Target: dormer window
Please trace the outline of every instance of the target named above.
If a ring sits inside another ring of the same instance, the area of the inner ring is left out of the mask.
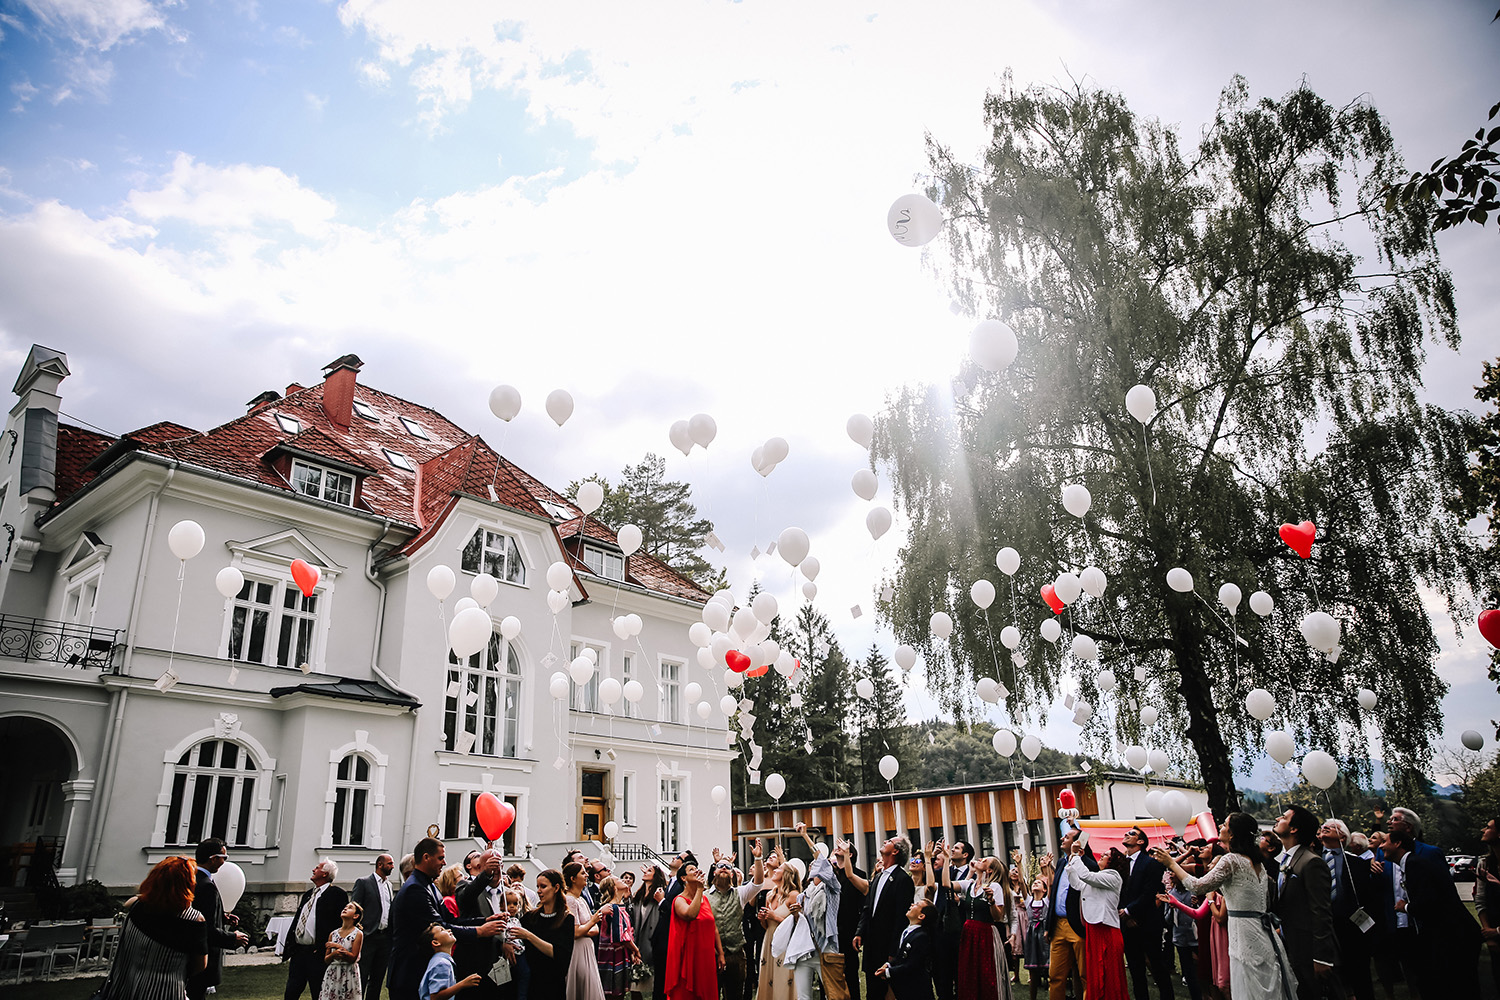
[[[587,544],[584,548],[584,564],[596,575],[607,579],[624,581],[624,558],[621,554]]]
[[[554,518],[560,521],[565,521],[573,519],[576,515],[566,507],[548,500],[543,499],[538,501],[543,508]]]
[[[355,481],[353,476],[298,460],[293,460],[291,480],[294,489],[302,494],[351,507],[353,503]]]
[[[425,440],[429,439],[429,436],[421,424],[416,421],[403,416],[398,418],[408,432],[413,436]]]
[[[275,418],[282,431],[288,434],[299,434],[302,428],[300,422],[297,418],[288,415],[277,413]]]
[[[374,410],[367,404],[359,400],[354,400],[352,404],[354,413],[366,420],[374,422],[378,422],[378,416]]]
[[[385,455],[392,466],[410,472],[415,472],[415,467],[411,459],[404,454],[387,449],[383,449]]]
[[[499,580],[525,586],[525,569],[515,538],[480,526],[469,540],[461,554],[461,567],[463,571],[477,574],[484,571]]]

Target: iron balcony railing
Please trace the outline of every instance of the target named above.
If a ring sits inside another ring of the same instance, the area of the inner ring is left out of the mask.
[[[610,852],[619,862],[641,862],[654,861],[665,867],[669,867],[667,862],[661,855],[644,844],[616,842],[610,845]]]
[[[120,632],[65,622],[0,614],[0,657],[32,661],[49,661],[80,669],[95,669],[113,673],[115,652],[120,644]]]

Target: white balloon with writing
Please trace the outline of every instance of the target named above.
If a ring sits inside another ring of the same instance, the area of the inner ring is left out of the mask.
[[[896,198],[888,212],[887,223],[888,231],[897,242],[909,247],[920,247],[934,239],[942,229],[943,218],[941,209],[929,199],[921,194],[909,193]]]

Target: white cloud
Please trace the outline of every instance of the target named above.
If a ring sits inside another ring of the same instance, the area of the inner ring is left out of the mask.
[[[161,8],[170,4],[157,5],[145,0],[21,0],[52,33],[63,35],[80,47],[105,52],[134,36],[170,27]]]
[[[153,190],[133,190],[126,199],[132,212],[147,221],[180,220],[201,228],[223,230],[241,230],[265,224],[287,224],[303,235],[323,235],[336,210],[333,202],[299,184],[296,179],[275,168],[242,164],[219,168],[196,162],[192,156],[182,153],[177,156],[170,171]]]
[[[328,103],[329,99],[325,94],[321,96],[307,91],[304,95],[304,102],[311,114],[315,117],[321,117]]]

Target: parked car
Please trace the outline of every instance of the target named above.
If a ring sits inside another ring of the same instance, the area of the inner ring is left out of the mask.
[[[1476,874],[1477,856],[1453,854],[1447,857],[1451,875],[1455,881],[1474,881]]]

